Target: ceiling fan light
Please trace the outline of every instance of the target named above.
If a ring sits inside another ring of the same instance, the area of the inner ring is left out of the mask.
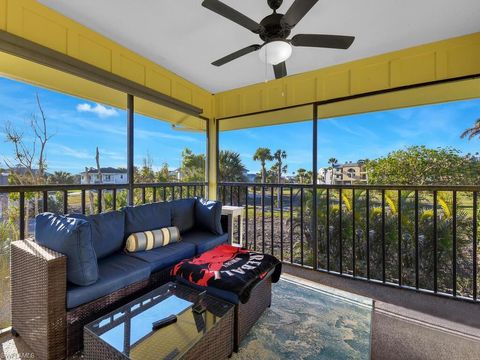
[[[275,40],[277,41],[272,41],[265,44],[259,51],[259,56],[261,60],[267,63],[272,65],[276,65],[281,63],[285,61],[291,56],[292,52],[292,47],[287,41]]]

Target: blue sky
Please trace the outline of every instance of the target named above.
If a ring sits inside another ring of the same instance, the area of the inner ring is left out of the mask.
[[[24,133],[25,141],[32,141],[29,123],[32,113],[39,113],[35,100],[35,95],[37,91],[48,120],[49,131],[53,136],[47,145],[47,157],[48,171],[67,171],[75,174],[83,171],[85,166],[95,167],[95,150],[98,145],[101,156],[101,166],[126,167],[126,111],[97,104],[92,102],[0,77],[0,167],[4,166],[4,158],[12,160],[13,146],[5,141],[5,126],[8,121]],[[181,153],[185,146],[197,153],[205,152],[206,142],[205,135],[200,133],[181,132],[173,130],[167,123],[137,115],[135,119],[135,164],[140,166],[147,153],[151,155],[154,167],[158,168],[166,161],[170,168],[178,167],[181,160]]]
[[[22,131],[27,141],[32,141],[27,125],[32,113],[38,113],[35,101],[35,92],[39,93],[48,121],[50,133],[54,135],[49,143],[47,151],[48,171],[52,172],[61,170],[76,173],[82,172],[85,166],[95,166],[95,146],[99,146],[102,166],[126,167],[126,111],[116,109],[0,77],[0,167],[4,166],[4,159],[12,160],[13,147],[5,141],[4,127],[8,121]],[[476,139],[469,142],[458,137],[464,129],[471,126],[480,115],[480,99],[471,100],[350,116],[319,121],[318,126],[319,133],[318,150],[319,167],[326,166],[329,158],[336,157],[340,163],[367,158],[371,159],[386,155],[390,151],[412,145],[423,145],[434,148],[444,146],[454,147],[465,153],[480,152],[480,141]],[[302,167],[311,170],[312,148],[312,122],[299,123],[225,132],[220,134],[220,148],[239,152],[244,163],[251,173],[259,171],[261,165],[251,159],[257,147],[268,147],[274,151],[279,148],[287,151],[288,174]],[[205,153],[205,135],[201,133],[181,132],[172,130],[169,124],[137,115],[135,122],[135,163],[140,166],[143,158],[149,153],[156,169],[166,161],[171,169],[180,165],[182,149],[188,147],[197,153]]]

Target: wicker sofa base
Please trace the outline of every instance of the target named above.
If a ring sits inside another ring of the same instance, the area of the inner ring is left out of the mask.
[[[101,298],[67,311],[66,317],[67,325],[66,329],[67,333],[67,356],[71,356],[83,348],[83,327],[95,319],[104,315],[129,302],[153,289],[170,281],[171,277],[170,272],[172,267],[170,267],[155,273],[151,274],[150,278],[138,282],[124,288],[118,290]]]
[[[272,284],[271,275],[260,282],[252,291],[248,302],[244,304],[240,303],[235,306],[234,338],[234,351],[238,353],[239,346],[241,342],[246,336],[251,328],[252,328],[263,313],[271,304],[272,292],[271,294]]]

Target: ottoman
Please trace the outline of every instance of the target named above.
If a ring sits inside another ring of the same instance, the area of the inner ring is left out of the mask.
[[[261,254],[229,245],[221,245],[192,259],[185,260],[173,267],[172,274],[179,282],[199,290],[205,290],[210,295],[229,302],[235,305],[234,312],[234,351],[237,352],[240,343],[263,313],[271,304],[271,295],[272,283],[278,281],[281,273],[281,263],[271,255]],[[238,277],[236,285],[245,283],[244,290],[239,292],[239,286],[229,286],[229,278]]]

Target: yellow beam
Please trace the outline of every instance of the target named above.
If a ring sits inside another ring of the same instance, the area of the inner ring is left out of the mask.
[[[331,103],[318,106],[318,115],[319,119],[323,119],[341,116],[408,107],[460,100],[471,99],[480,97],[480,78],[456,81],[446,83],[403,90],[371,96]]]
[[[319,101],[338,99],[419,84],[480,74],[480,32],[468,35],[410,48],[381,55],[300,74],[264,83],[257,84],[216,94],[215,99],[215,114],[217,118],[242,116],[249,113],[267,111]],[[412,97],[409,103],[413,105],[422,105],[422,97],[416,98],[413,92],[408,95]],[[252,126],[249,121],[245,127]]]

